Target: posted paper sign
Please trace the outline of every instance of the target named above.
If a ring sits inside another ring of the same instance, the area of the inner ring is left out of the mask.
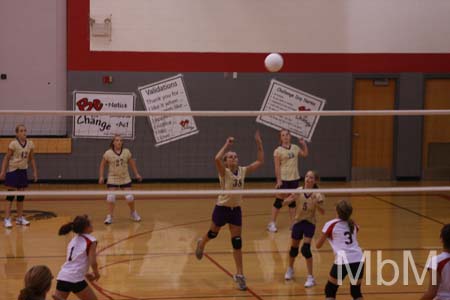
[[[323,110],[326,100],[307,93],[278,81],[272,80],[260,111],[312,111]],[[268,116],[258,116],[256,120],[257,122],[278,130],[285,129],[289,130],[292,135],[298,138],[302,138],[307,141],[311,141],[315,128],[319,120],[319,116],[289,116],[272,115]]]
[[[73,129],[73,136],[84,138],[111,138],[115,135],[119,135],[125,139],[134,139],[134,117],[130,116],[87,115],[74,116]],[[133,93],[115,93],[95,92],[73,91],[74,111],[134,111],[134,107],[136,95]]]
[[[191,111],[181,73],[179,75],[169,78],[138,88],[143,100],[146,111]],[[157,146],[169,143],[198,133],[199,132],[192,116],[149,116]]]

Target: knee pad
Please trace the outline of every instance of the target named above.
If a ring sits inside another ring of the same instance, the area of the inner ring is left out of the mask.
[[[325,294],[327,298],[336,298],[337,291],[339,286],[334,284],[329,281],[328,281],[325,287]]]
[[[108,203],[115,203],[116,201],[116,195],[112,194],[108,194],[106,200]]]
[[[287,206],[290,208],[296,208],[296,201],[294,201],[292,202]]]
[[[311,246],[309,243],[303,243],[301,250],[302,255],[307,259],[311,258],[312,257]]]
[[[361,289],[361,285],[352,285],[350,286],[350,290],[351,296],[355,299],[357,299],[362,297]]]
[[[278,208],[276,209],[281,209],[283,203],[283,199],[277,198],[276,198],[274,202],[273,207]]]
[[[23,195],[20,195],[16,196],[16,201],[19,202],[23,202],[25,198],[25,196]]]
[[[232,240],[232,245],[234,249],[238,250],[242,248],[242,241],[241,236],[234,236],[236,237],[232,237],[231,242]]]
[[[299,250],[299,248],[297,247],[292,247],[291,245],[290,251],[289,253],[290,257],[294,258],[298,256]]]
[[[13,201],[15,196],[13,195],[8,195],[7,197],[6,195],[6,200],[12,202]]]
[[[134,196],[131,194],[129,194],[125,196],[126,201],[129,203],[134,201]]]
[[[213,239],[217,237],[218,233],[216,232],[212,232],[214,231],[209,230],[207,234],[207,235],[209,239]]]

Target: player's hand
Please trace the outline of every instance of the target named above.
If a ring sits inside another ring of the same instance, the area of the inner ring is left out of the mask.
[[[136,174],[136,176],[135,176],[138,182],[142,182],[142,176],[140,174]]]
[[[99,184],[103,184],[104,182],[104,177],[100,177],[98,181]]]
[[[0,180],[4,180],[5,178],[5,174],[6,173],[2,172],[0,174]]]
[[[33,181],[36,183],[38,181],[38,177],[37,173],[34,173],[33,176]]]
[[[275,188],[279,189],[282,185],[282,181],[281,180],[277,180]]]
[[[306,145],[306,143],[304,139],[302,138],[297,139],[299,140],[299,142],[302,146]]]
[[[231,146],[234,142],[235,138],[233,137],[228,137],[226,141],[226,144],[227,146]]]
[[[259,131],[258,129],[255,133],[255,140],[257,144],[262,144],[262,141],[261,136]]]
[[[100,278],[100,274],[98,272],[94,272],[92,273],[88,273],[84,276],[86,277],[88,281],[93,282],[91,281],[96,281]]]

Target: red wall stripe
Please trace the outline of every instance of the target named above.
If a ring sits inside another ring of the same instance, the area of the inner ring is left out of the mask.
[[[68,70],[75,71],[92,71],[96,70],[115,71],[185,72],[266,72],[263,63],[266,53],[208,53],[186,52],[123,52],[89,51],[89,0],[67,0],[67,14]],[[285,62],[282,72],[334,72],[377,73],[420,72],[427,73],[450,73],[450,53],[423,53],[419,54],[405,53],[345,54],[335,54],[290,53],[283,55]]]

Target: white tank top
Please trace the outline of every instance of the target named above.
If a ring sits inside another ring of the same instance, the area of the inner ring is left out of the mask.
[[[75,283],[85,280],[85,275],[89,269],[89,264],[88,253],[91,246],[93,242],[96,242],[96,238],[89,234],[77,234],[70,242],[67,248],[67,252],[66,261],[63,265],[56,279],[59,280]]]
[[[428,269],[436,270],[441,279],[438,288],[437,293],[434,299],[437,300],[450,300],[450,253],[444,252],[437,256],[433,257],[427,268]]]
[[[326,223],[323,228],[322,231],[326,236],[335,254],[335,264],[341,265],[346,263],[350,263],[361,262],[363,256],[361,248],[359,246],[357,239],[357,232],[359,229],[356,223],[353,233],[351,233],[347,222],[337,218]]]

